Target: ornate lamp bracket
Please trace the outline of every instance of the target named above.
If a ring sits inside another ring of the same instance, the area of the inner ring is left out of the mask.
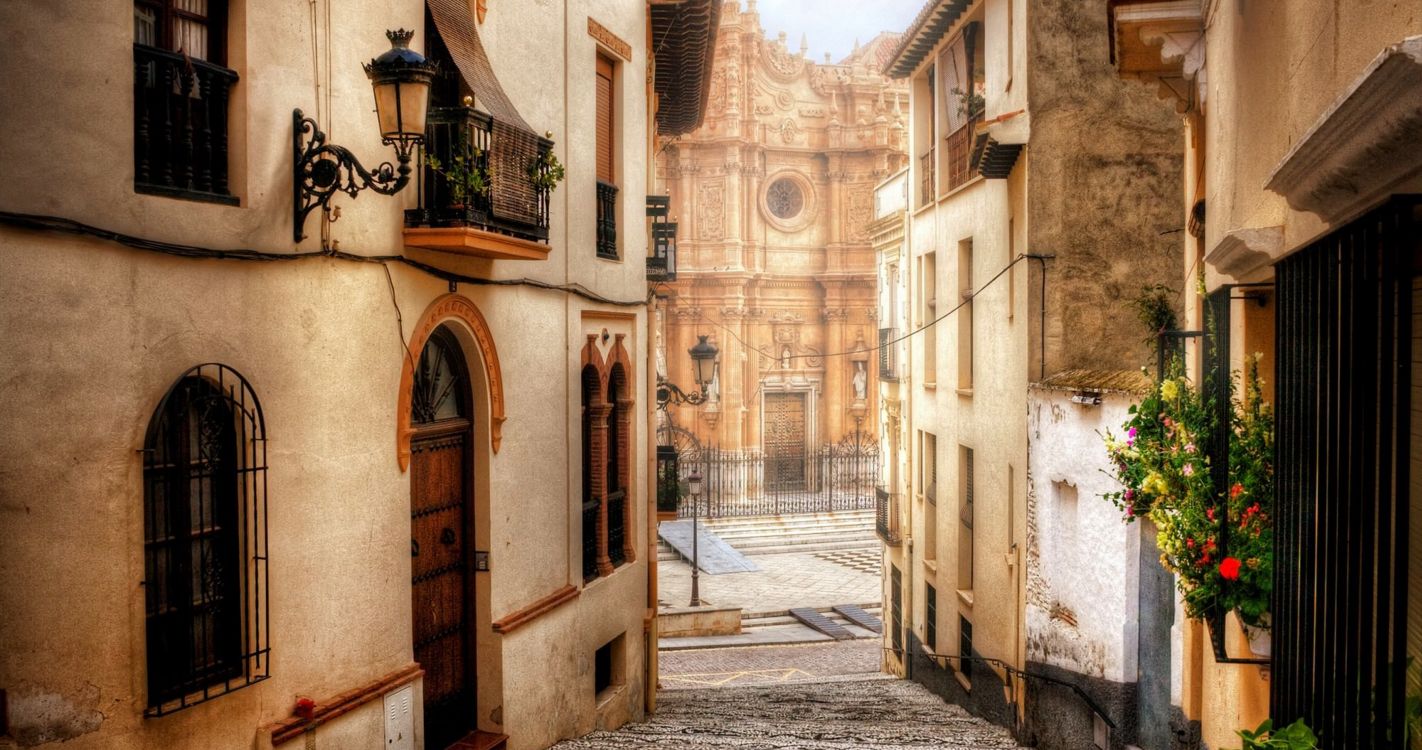
[[[660,376],[657,383],[656,398],[658,409],[665,409],[668,404],[683,405],[701,405],[708,400],[707,389],[703,386],[700,392],[688,394],[674,384]]]
[[[330,212],[329,200],[337,192],[344,192],[355,199],[361,190],[369,189],[383,195],[395,195],[409,183],[411,154],[418,142],[383,139],[384,144],[395,148],[398,166],[384,161],[372,171],[365,168],[347,148],[326,142],[326,136],[313,118],[305,117],[301,109],[295,109],[293,115],[294,178],[293,193],[293,238],[298,243],[304,238],[303,227],[307,216],[319,206],[324,212]]]

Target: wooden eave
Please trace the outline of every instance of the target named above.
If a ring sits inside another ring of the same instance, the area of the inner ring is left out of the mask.
[[[975,0],[928,0],[903,36],[884,69],[885,76],[897,79],[909,77],[927,57],[938,43]]]
[[[1110,0],[1108,21],[1111,61],[1122,76],[1133,77],[1166,78],[1179,77],[1186,73],[1182,44],[1168,44],[1171,40],[1198,36],[1204,30],[1199,0]]]
[[[546,244],[468,226],[440,228],[418,227],[404,229],[404,244],[408,247],[449,253],[466,256],[500,260],[545,260],[550,252],[550,246]]]
[[[654,60],[654,89],[657,97],[655,114],[658,131],[660,135],[682,135],[700,127],[707,106],[716,40],[722,4],[721,0],[652,0],[649,4],[650,35]]]

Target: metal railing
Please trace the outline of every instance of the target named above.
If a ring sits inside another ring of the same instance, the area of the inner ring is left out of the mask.
[[[616,203],[618,186],[598,180],[597,185],[597,224],[596,253],[599,258],[618,259],[617,244],[617,224]]]
[[[616,566],[623,564],[626,560],[625,549],[626,528],[625,507],[626,498],[624,490],[618,490],[608,494],[606,499],[608,532],[607,537],[608,556],[612,564]]]
[[[138,192],[197,198],[236,205],[239,200],[228,192],[228,94],[239,75],[225,67],[153,47],[134,44],[134,181]]]
[[[900,495],[896,493],[891,493],[879,486],[876,490],[876,532],[881,540],[889,547],[899,547],[902,543],[899,517]]]
[[[899,380],[898,365],[898,343],[894,343],[900,336],[898,328],[880,328],[878,337],[879,343],[879,377],[881,381],[895,381]]]
[[[548,241],[550,189],[534,177],[546,175],[548,167],[543,158],[552,149],[552,141],[508,127],[497,127],[493,116],[470,107],[431,107],[427,119],[426,136],[417,165],[418,208],[405,211],[405,226],[461,227],[468,226],[542,243]]]
[[[648,281],[673,281],[676,276],[676,242],[678,223],[669,220],[670,197],[666,195],[649,195],[646,199],[646,208],[647,216],[650,220],[650,240],[651,254],[646,260],[647,276]]]
[[[733,451],[710,448],[696,450],[693,455],[683,455],[680,470],[684,478],[694,465],[703,473],[703,516],[718,517],[830,512],[849,510],[868,510],[875,507],[875,488],[878,482],[879,461],[877,443],[862,435],[858,441],[852,437],[840,443],[796,451],[768,453],[757,450]],[[680,516],[689,518],[692,509],[684,505],[678,511]]]

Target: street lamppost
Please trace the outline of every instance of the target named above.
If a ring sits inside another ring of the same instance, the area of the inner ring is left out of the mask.
[[[688,477],[688,488],[693,507],[693,567],[691,575],[691,596],[689,606],[698,608],[701,604],[699,596],[699,577],[698,532],[699,510],[703,479],[698,468],[694,465]]]

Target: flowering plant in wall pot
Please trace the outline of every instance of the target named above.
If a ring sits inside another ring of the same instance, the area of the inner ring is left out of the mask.
[[[1156,383],[1140,403],[1132,407],[1121,438],[1107,430],[1105,446],[1122,490],[1104,495],[1124,513],[1126,523],[1146,516],[1156,525],[1162,565],[1176,574],[1188,617],[1202,619],[1221,611],[1235,611],[1248,632],[1253,631],[1260,648],[1259,631],[1268,628],[1272,572],[1273,425],[1269,407],[1263,403],[1256,363],[1250,365],[1240,397],[1231,399],[1228,491],[1218,497],[1209,473],[1213,461],[1201,448],[1214,427],[1208,403],[1183,375],[1177,362],[1174,374]],[[1232,378],[1231,394],[1238,392],[1238,376]]]

